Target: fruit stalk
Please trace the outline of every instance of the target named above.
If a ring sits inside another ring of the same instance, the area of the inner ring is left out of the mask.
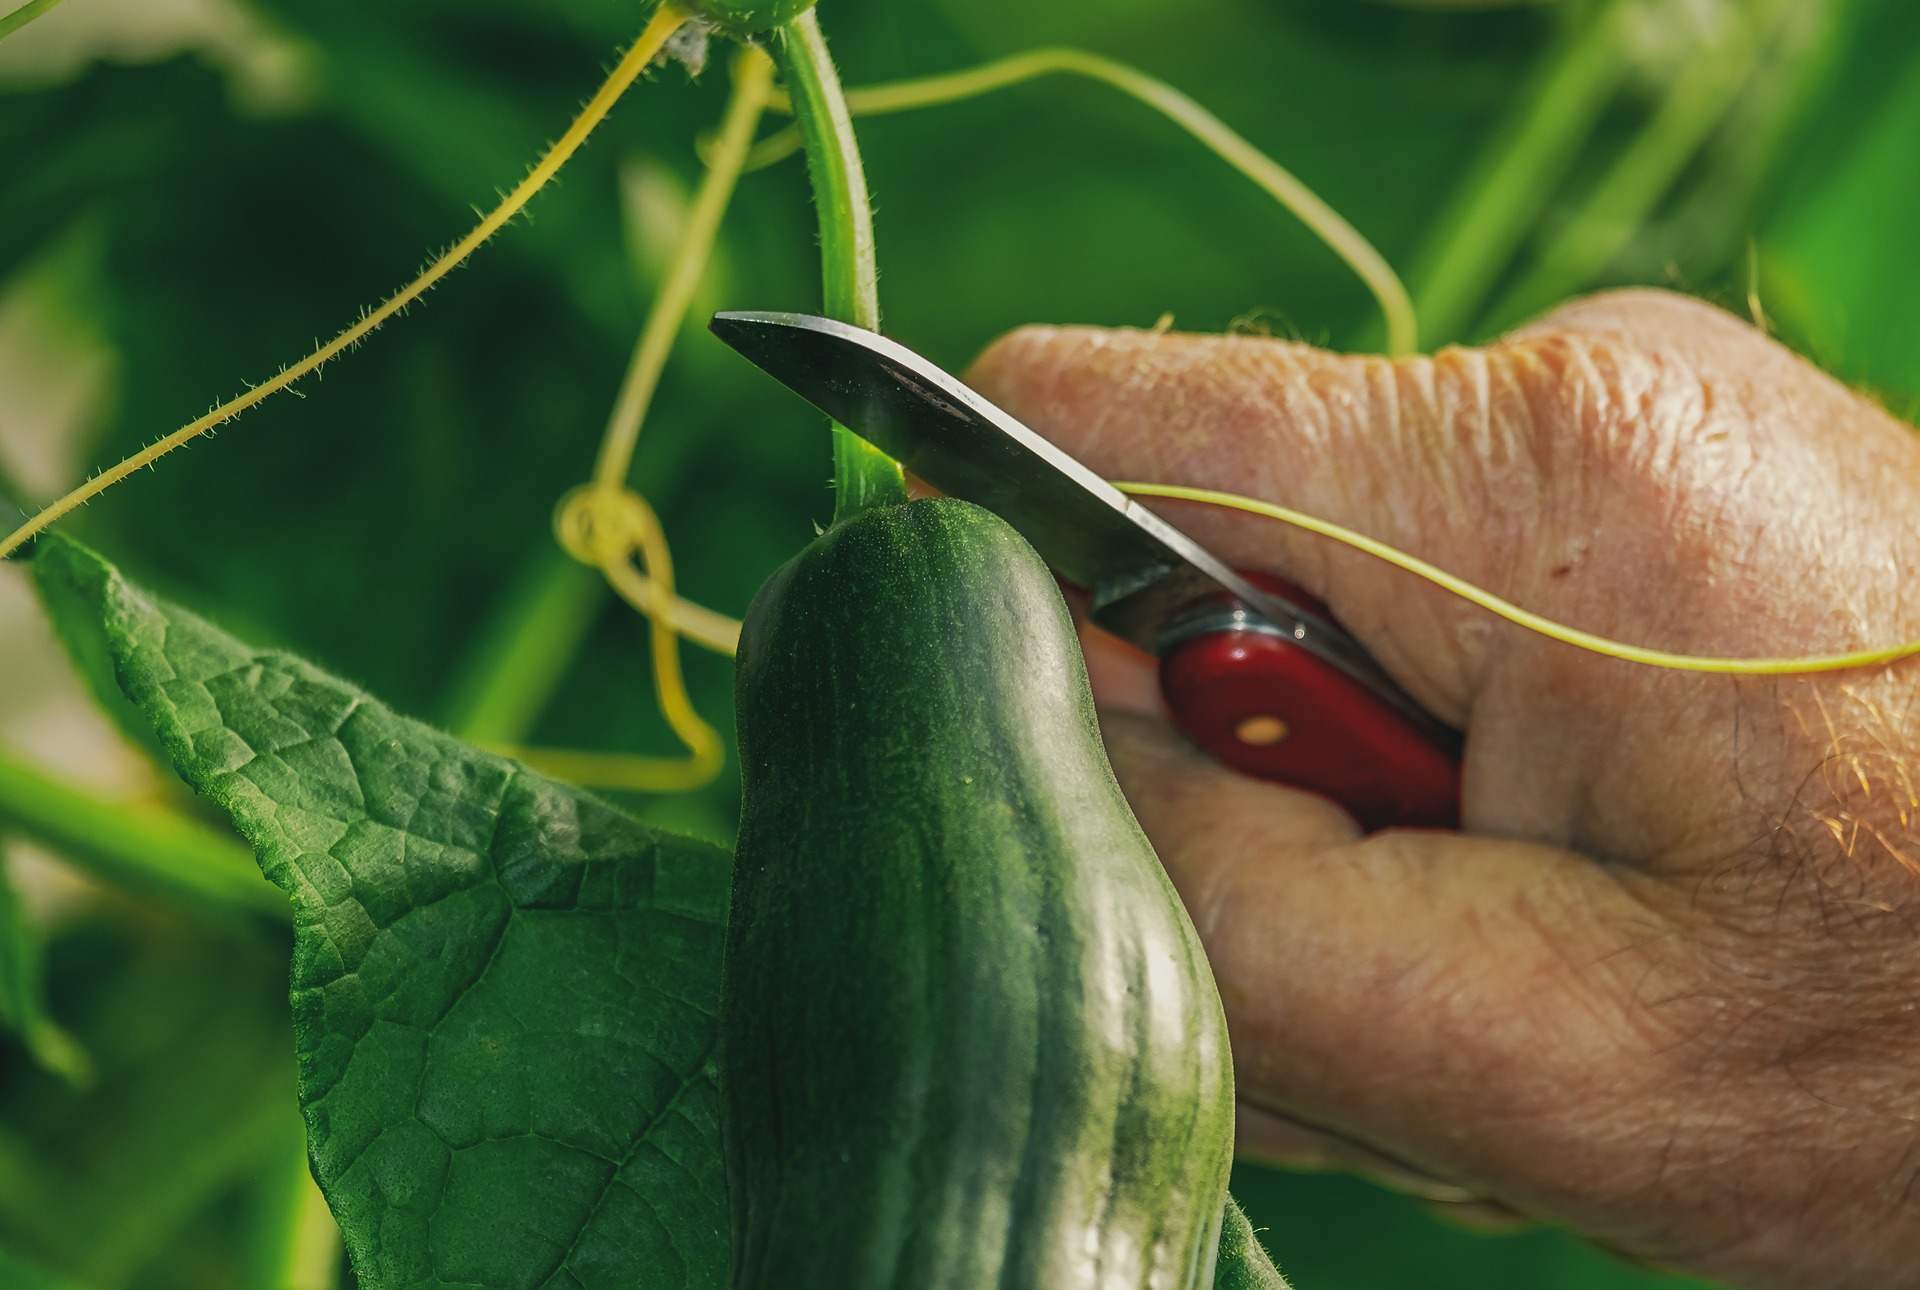
[[[825,314],[876,332],[880,325],[873,221],[865,175],[841,84],[815,13],[809,10],[775,32],[772,48],[803,140],[818,213],[822,255]],[[875,507],[906,500],[904,477],[897,463],[846,427],[833,426],[836,522]]]

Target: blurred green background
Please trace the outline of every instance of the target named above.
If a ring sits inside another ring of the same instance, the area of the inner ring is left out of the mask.
[[[1322,0],[822,0],[822,18],[850,85],[946,70],[1043,43],[1080,44],[1182,86],[1315,187],[1409,277],[1432,344],[1486,336],[1570,294],[1618,282],[1672,286],[1761,317],[1775,334],[1910,417],[1920,390],[1920,9],[1905,0],[1603,0],[1498,7]],[[306,352],[459,236],[560,130],[644,16],[633,0],[72,0],[0,46],[0,491],[29,508]],[[506,742],[674,753],[648,684],[644,625],[553,549],[553,502],[586,475],[615,390],[726,92],[721,67],[695,81],[675,65],[634,91],[555,188],[471,265],[320,380],[127,483],[68,524],[139,579],[253,640],[297,650],[412,713]],[[14,1255],[92,1289],[271,1285],[256,1246],[286,1205],[293,1114],[283,941],[214,927],[66,877],[56,859],[14,846],[14,870],[47,944],[52,1013],[92,1052],[98,1078],[82,1088],[36,1069],[22,1048],[0,1040],[0,1285],[33,1285]],[[863,122],[890,331],[950,367],[1022,321],[1256,329],[1348,349],[1380,343],[1372,302],[1343,266],[1285,213],[1170,126],[1103,87],[1053,79],[970,103]],[[642,438],[633,481],[663,514],[687,596],[730,613],[830,515],[826,438],[815,417],[690,326]],[[1303,1290],[1400,1286],[1616,1287],[1680,1283],[1619,1264],[1554,1231],[1478,1236],[1364,1182],[1241,1168],[1235,1188]],[[122,795],[175,792],[71,712],[35,612],[11,569],[0,600],[0,742]],[[817,303],[818,261],[803,167],[793,160],[743,180],[701,307],[805,308]],[[737,807],[733,771],[694,796],[622,799],[649,820],[725,840]],[[486,670],[536,603],[554,685],[490,692]],[[688,649],[695,700],[718,726],[731,727],[729,663]]]

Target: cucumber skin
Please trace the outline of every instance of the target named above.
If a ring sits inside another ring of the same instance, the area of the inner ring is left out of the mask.
[[[833,528],[767,582],[747,617],[736,676],[744,798],[721,1008],[720,1081],[734,1239],[734,1290],[1188,1290],[1211,1285],[1233,1144],[1233,1082],[1222,1006],[1196,934],[1112,776],[1099,737],[1084,667],[1065,605],[1045,565],[1005,522],[970,504],[941,498],[867,512]]]

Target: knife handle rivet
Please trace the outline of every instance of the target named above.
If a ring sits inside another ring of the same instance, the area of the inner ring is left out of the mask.
[[[1287,723],[1278,717],[1270,715],[1257,715],[1244,718],[1235,727],[1235,737],[1243,744],[1256,747],[1265,747],[1279,744],[1288,738],[1291,732]]]

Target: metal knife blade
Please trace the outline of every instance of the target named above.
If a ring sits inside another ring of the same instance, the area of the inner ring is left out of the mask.
[[[716,313],[709,326],[717,337],[831,418],[851,428],[941,491],[991,510],[1011,524],[1061,577],[1091,591],[1094,623],[1150,653],[1161,653],[1164,630],[1180,609],[1222,590],[1257,611],[1279,634],[1348,675],[1428,729],[1445,729],[1399,688],[1343,629],[1307,609],[1252,585],[1196,541],[1104,481],[1089,468],[931,362],[884,336],[829,319],[794,313],[737,311]]]

